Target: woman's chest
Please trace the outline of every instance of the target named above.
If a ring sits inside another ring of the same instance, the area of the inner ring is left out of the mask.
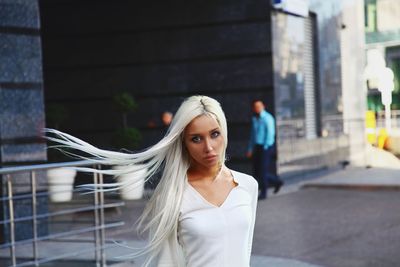
[[[185,192],[183,200],[179,222],[179,226],[181,234],[186,235],[202,237],[218,238],[226,234],[232,234],[232,232],[245,232],[249,229],[252,222],[252,217],[251,198],[247,192],[240,188],[236,188],[231,191],[223,204],[219,207],[207,202],[202,196],[196,194],[196,192]]]

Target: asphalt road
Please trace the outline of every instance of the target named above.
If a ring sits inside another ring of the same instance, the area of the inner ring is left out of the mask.
[[[385,267],[400,266],[400,191],[372,191],[350,190],[316,189],[302,189],[298,191],[275,197],[259,202],[253,247],[253,254],[281,258],[292,259],[321,266],[331,267],[380,266]]]

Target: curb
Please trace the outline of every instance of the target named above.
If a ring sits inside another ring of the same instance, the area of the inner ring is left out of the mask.
[[[400,191],[400,185],[393,185],[371,184],[330,184],[312,183],[308,183],[301,186],[300,185],[300,189],[313,189],[311,188],[320,189],[331,189],[350,190],[373,191]]]
[[[250,266],[253,267],[263,267],[267,266],[280,267],[320,267],[322,266],[307,263],[305,262],[293,259],[276,257],[263,256],[259,255],[252,254],[251,257],[251,262]]]

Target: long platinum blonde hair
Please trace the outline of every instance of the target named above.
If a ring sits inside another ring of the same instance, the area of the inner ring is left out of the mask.
[[[219,124],[225,147],[219,160],[222,164],[225,160],[225,151],[228,143],[226,118],[219,102],[212,98],[205,96],[193,96],[186,99],[178,109],[166,134],[157,144],[139,153],[128,153],[103,150],[68,134],[52,129],[45,130],[56,137],[47,136],[46,138],[59,144],[55,146],[62,150],[73,149],[83,152],[91,156],[74,155],[104,165],[119,166],[119,169],[109,169],[99,170],[90,168],[76,167],[77,171],[94,172],[117,176],[128,173],[136,174],[135,178],[125,183],[105,184],[101,185],[102,190],[107,191],[130,185],[138,185],[143,179],[147,180],[163,166],[163,171],[160,181],[141,216],[138,220],[138,227],[143,232],[147,232],[149,236],[148,245],[133,256],[147,254],[147,259],[144,266],[148,266],[156,260],[165,244],[169,242],[173,256],[177,260],[176,267],[185,267],[183,256],[179,247],[177,236],[179,213],[185,185],[187,178],[187,172],[190,166],[190,157],[185,149],[183,137],[185,128],[192,120],[201,115],[208,115],[216,119]]]

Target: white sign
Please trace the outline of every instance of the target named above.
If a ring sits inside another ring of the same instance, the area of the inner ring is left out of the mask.
[[[385,123],[386,129],[389,133],[391,130],[391,110],[390,106],[392,102],[392,92],[394,88],[394,76],[393,72],[390,68],[386,67],[386,62],[380,50],[376,49],[371,49],[367,51],[367,65],[364,72],[365,77],[369,84],[373,88],[377,87],[381,94],[381,101],[385,108]]]
[[[381,97],[383,105],[390,105],[392,102],[392,92],[394,89],[394,76],[393,71],[389,68],[386,67],[381,71],[380,76],[379,82],[379,86],[378,88],[381,93]]]
[[[275,0],[274,3],[274,7],[278,9],[281,9],[286,12],[305,17],[308,17],[309,9],[309,0]]]

